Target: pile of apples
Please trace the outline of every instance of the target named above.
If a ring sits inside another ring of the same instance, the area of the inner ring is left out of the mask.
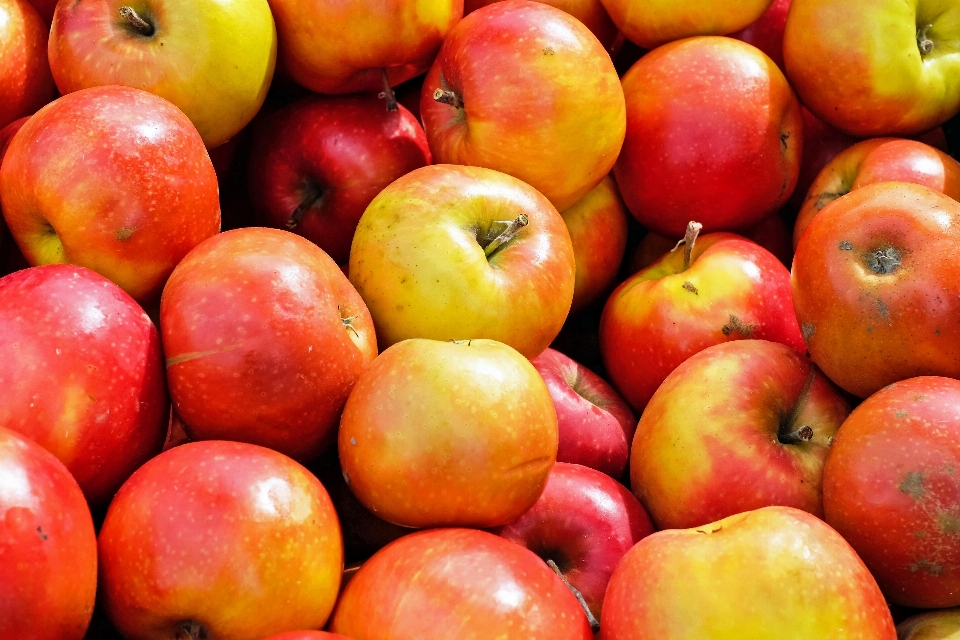
[[[487,640],[944,640],[960,638],[960,162],[960,51],[959,0],[74,0],[0,0],[0,640]]]

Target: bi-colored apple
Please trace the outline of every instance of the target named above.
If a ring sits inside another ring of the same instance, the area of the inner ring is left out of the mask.
[[[0,0],[0,129],[17,119],[30,115],[54,98],[55,88],[46,54],[47,26],[34,8],[27,0]]]
[[[618,37],[618,29],[609,16],[600,0],[538,0],[572,15],[591,31],[608,51],[615,50]],[[464,15],[468,14],[478,9],[503,0],[464,0]]]

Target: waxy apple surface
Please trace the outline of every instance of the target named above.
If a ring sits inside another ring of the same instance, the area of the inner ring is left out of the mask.
[[[570,14],[586,26],[597,38],[608,51],[616,47],[615,43],[618,36],[618,29],[613,23],[600,0],[537,0]],[[464,15],[468,14],[478,9],[503,0],[464,0]]]
[[[646,49],[652,49],[669,42],[692,36],[709,35],[724,35],[746,27],[760,18],[771,4],[772,0],[745,0],[735,3],[718,3],[711,0],[685,0],[681,3],[670,0],[649,0],[639,3],[628,0],[603,0],[603,4],[616,25],[628,39]]]
[[[789,8],[792,0],[773,0],[769,7],[757,20],[741,30],[729,34],[730,37],[741,40],[758,48],[774,61],[781,70],[785,69],[783,58],[783,37]]]
[[[37,11],[25,0],[0,0],[0,97],[0,129],[17,119],[31,114],[54,98],[55,88],[46,54],[47,28]]]

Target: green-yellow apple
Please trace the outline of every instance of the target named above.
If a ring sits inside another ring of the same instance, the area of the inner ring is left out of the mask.
[[[897,626],[898,640],[960,640],[960,609],[946,609],[948,610],[930,611],[916,615],[906,619]]]
[[[47,28],[35,9],[25,0],[0,0],[0,130],[17,119],[31,114],[54,98],[55,89],[46,53]]]
[[[250,121],[263,103],[272,78],[276,59],[276,30],[267,0],[86,0],[82,2],[64,2],[55,13],[49,40],[49,59],[56,85],[63,94],[99,85],[123,85],[138,88],[161,96],[179,107],[194,124],[208,147],[213,148],[229,140]]]

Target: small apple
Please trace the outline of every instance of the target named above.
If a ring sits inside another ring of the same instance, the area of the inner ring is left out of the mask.
[[[30,115],[53,99],[56,90],[46,56],[47,26],[34,7],[26,0],[0,0],[0,97],[0,130],[16,119]]]

